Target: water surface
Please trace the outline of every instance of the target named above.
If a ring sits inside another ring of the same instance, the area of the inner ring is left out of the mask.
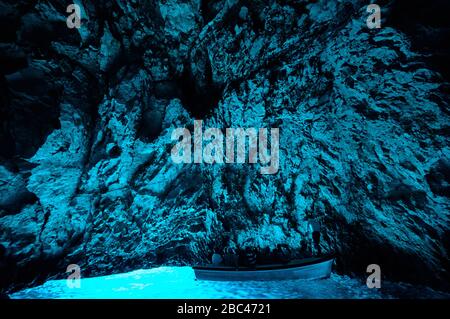
[[[73,299],[97,298],[116,299],[139,299],[143,298],[162,299],[217,299],[228,298],[269,299],[273,298],[334,299],[359,299],[368,298],[372,299],[387,298],[450,298],[450,295],[435,291],[425,287],[417,287],[405,284],[384,282],[381,289],[369,289],[363,281],[345,276],[333,274],[328,279],[316,280],[301,280],[254,282],[224,282],[196,281],[192,267],[162,267],[148,270],[139,270],[128,273],[99,277],[81,279],[80,288],[68,288],[66,280],[51,280],[41,286],[14,293],[11,298],[24,299],[32,298],[41,299]]]

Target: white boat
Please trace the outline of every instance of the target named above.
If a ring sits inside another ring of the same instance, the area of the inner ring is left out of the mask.
[[[260,265],[253,268],[245,267],[216,266],[210,265],[193,267],[197,280],[226,281],[271,281],[276,280],[315,279],[328,278],[331,273],[334,257],[314,257],[298,260],[294,260],[288,263],[282,264],[264,265]]]

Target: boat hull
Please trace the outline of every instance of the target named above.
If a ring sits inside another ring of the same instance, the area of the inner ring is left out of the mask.
[[[283,265],[278,265],[262,266],[251,269],[252,268],[241,268],[237,269],[230,267],[213,267],[209,266],[199,267],[193,267],[197,280],[226,281],[263,281],[286,280],[296,280],[300,279],[309,280],[326,278],[330,276],[334,259],[335,258],[311,258],[309,262],[295,263],[295,262]]]

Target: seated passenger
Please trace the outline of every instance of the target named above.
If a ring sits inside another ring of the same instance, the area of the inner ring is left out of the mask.
[[[265,247],[265,248],[261,250],[260,254],[258,256],[258,263],[263,265],[272,264],[274,263],[272,256],[272,252],[270,248],[271,247]]]
[[[245,266],[252,268],[254,268],[256,265],[257,260],[256,257],[256,252],[254,248],[248,247],[245,250]]]
[[[221,254],[220,254],[218,249],[215,249],[214,254],[212,256],[212,265],[216,266],[223,265],[223,259]]]
[[[235,249],[231,247],[227,247],[225,250],[224,255],[224,264],[227,266],[235,267],[238,268],[239,264],[239,257]]]
[[[277,245],[274,251],[274,260],[279,263],[288,263],[290,260],[290,253],[288,249],[287,249],[285,245],[277,244]]]

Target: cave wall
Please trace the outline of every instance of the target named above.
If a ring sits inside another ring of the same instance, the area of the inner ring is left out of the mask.
[[[448,42],[442,41],[449,30],[443,18],[430,19],[398,1],[382,1],[382,29],[367,29],[366,1],[292,1],[182,0],[76,1],[83,7],[81,29],[67,29],[65,10],[70,1],[4,1],[0,2],[0,86],[1,90],[0,167],[0,243],[6,250],[2,275],[3,288],[16,289],[53,277],[63,277],[68,264],[79,264],[84,276],[102,275],[163,264],[190,264],[207,260],[214,245],[221,244],[230,233],[241,246],[249,244],[262,248],[284,243],[297,250],[306,235],[306,216],[315,216],[323,222],[323,250],[337,252],[337,272],[363,274],[368,264],[379,263],[386,278],[449,289],[449,111]],[[174,164],[170,158],[173,128],[192,127],[194,119],[204,119],[204,127],[280,127],[280,169],[276,175],[260,175],[257,165]],[[449,6],[442,1],[427,1],[441,13]]]

